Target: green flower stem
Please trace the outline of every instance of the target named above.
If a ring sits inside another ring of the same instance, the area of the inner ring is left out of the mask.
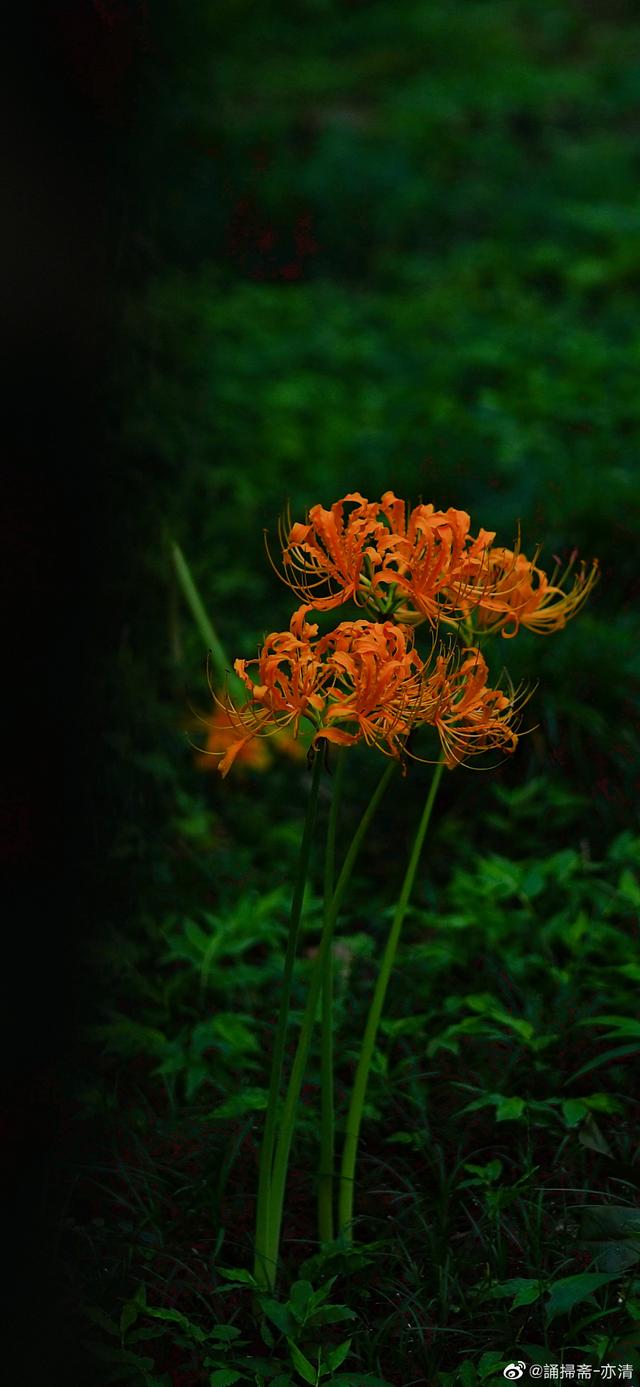
[[[306,1066],[319,997],[323,982],[326,952],[330,950],[334,928],[348,883],[362,843],[370,823],[396,767],[395,761],[391,761],[384,771],[360,822],[347,852],[324,924],[320,947],[313,971],[299,1039],[283,1108],[273,1167],[265,1262],[271,1285],[275,1284],[286,1179],[296,1111]]]
[[[246,690],[242,682],[232,670],[224,648],[213,627],[193,578],[191,571],[182,551],[176,542],[171,541],[170,548],[176,574],[183,595],[205,644],[210,651],[217,681],[221,684],[225,681],[237,693],[241,692],[244,701],[246,698]]]
[[[423,845],[445,762],[441,760],[436,767],[414,842],[388,938],[370,1008],[357,1067],[347,1120],[339,1186],[339,1232],[350,1241],[352,1230],[355,1169],[359,1136],[371,1061],[388,984]]]
[[[324,954],[322,989],[321,1042],[321,1130],[318,1210],[319,1240],[323,1242],[333,1240],[333,1190],[335,1135],[333,1067],[333,956],[331,948],[327,947]],[[327,925],[334,890],[335,872],[335,849],[338,818],[344,774],[345,748],[341,746],[338,750],[326,844],[324,879],[324,927]]]
[[[317,804],[323,756],[316,753],[313,770],[313,775],[298,863],[291,908],[289,931],[280,999],[280,1005],[274,1040],[271,1073],[265,1118],[265,1124],[260,1155],[256,1220],[255,1264],[254,1275],[261,1287],[267,1287],[270,1281],[265,1260],[267,1248],[267,1231],[269,1227],[272,1178],[272,1168],[285,1042],[289,1011],[293,972]]]

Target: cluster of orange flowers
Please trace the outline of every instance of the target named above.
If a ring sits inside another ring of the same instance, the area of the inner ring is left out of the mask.
[[[257,737],[287,732],[297,738],[302,720],[313,729],[312,746],[322,740],[349,746],[361,740],[398,759],[404,755],[411,731],[426,724],[436,729],[445,761],[451,767],[490,749],[513,752],[523,693],[488,686],[488,665],[477,643],[490,632],[513,637],[521,627],[544,634],[557,630],[581,607],[597,578],[597,562],[573,575],[573,561],[559,580],[557,571],[550,578],[519,550],[493,546],[495,533],[481,529],[472,536],[468,513],[458,510],[439,511],[420,503],[408,513],[404,502],[389,491],[376,503],[352,492],[328,509],[314,505],[305,524],[288,522],[281,530],[283,578],[303,604],[293,614],[288,631],[268,635],[256,660],[236,660],[234,668],[247,690],[247,701],[238,707],[228,696],[219,702],[219,714],[225,721],[225,743],[217,752],[222,776],[238,758],[247,760]],[[343,622],[323,637],[307,614],[338,608],[350,599],[366,613],[366,618]],[[414,629],[425,621],[432,629],[432,647],[423,661],[415,646]],[[458,635],[458,645],[436,643],[440,623]]]
[[[307,523],[290,525],[288,535],[282,534],[285,580],[302,600],[319,610],[335,608],[351,597],[357,604],[401,623],[415,625],[425,621],[465,627],[468,634],[500,630],[504,636],[515,636],[521,624],[531,630],[548,632],[560,629],[583,603],[597,578],[597,561],[588,575],[583,563],[568,592],[562,585],[571,576],[572,561],[559,583],[557,572],[550,578],[520,551],[493,546],[495,533],[481,528],[475,538],[470,532],[470,515],[460,510],[436,511],[432,505],[418,504],[407,516],[405,503],[389,491],[372,504],[358,493],[351,493],[327,510],[318,505],[311,509]]]

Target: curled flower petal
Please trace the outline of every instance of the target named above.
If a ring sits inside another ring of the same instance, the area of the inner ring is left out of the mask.
[[[217,702],[212,713],[206,718],[198,716],[198,724],[204,724],[207,733],[205,746],[196,753],[196,765],[202,769],[210,769],[216,766],[224,776],[233,764],[242,764],[245,768],[255,770],[265,770],[272,762],[268,747],[264,740],[256,737],[252,731],[248,730],[245,735],[240,735],[237,721],[223,704]]]
[[[507,754],[514,752],[518,743],[517,727],[520,719],[520,709],[531,693],[527,689],[507,693],[498,688],[488,686],[488,668],[485,658],[478,649],[468,648],[462,654],[460,665],[451,677],[445,680],[440,703],[434,719],[447,765],[451,768],[487,751],[497,749]]]
[[[490,549],[487,558],[488,580],[474,615],[477,626],[482,630],[500,631],[505,639],[516,635],[521,626],[540,634],[549,634],[563,628],[569,619],[578,612],[588,597],[599,577],[599,563],[595,559],[589,572],[583,562],[567,591],[562,585],[571,580],[575,554],[559,579],[557,566],[550,580],[542,569],[520,552],[497,547]]]

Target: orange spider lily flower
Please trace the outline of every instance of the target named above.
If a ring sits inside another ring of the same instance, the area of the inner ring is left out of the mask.
[[[318,650],[325,656],[331,675],[326,687],[327,704],[322,728],[316,736],[348,746],[361,739],[388,754],[398,757],[410,732],[417,723],[425,720],[428,708],[435,707],[436,699],[430,692],[429,671],[413,645],[410,633],[389,621],[382,623],[359,620],[341,624],[318,643]],[[347,731],[344,725],[355,727],[355,731]]]
[[[498,748],[509,755],[517,748],[518,738],[515,730],[522,705],[530,695],[530,690],[521,689],[508,695],[498,688],[492,688],[487,686],[488,670],[486,661],[479,650],[469,647],[464,651],[461,663],[451,678],[447,679],[442,698],[434,719],[448,767],[452,768],[474,756]]]
[[[219,703],[214,709],[210,716],[203,720],[207,728],[207,735],[205,747],[197,752],[195,759],[196,765],[202,769],[212,769],[215,764],[215,759],[225,755],[238,740],[236,727],[227,709]],[[237,750],[234,760],[250,769],[263,771],[270,765],[272,760],[268,747],[263,739],[251,739]]]
[[[304,718],[313,728],[312,746],[323,740],[347,746],[363,740],[387,754],[399,758],[411,729],[436,709],[447,657],[441,657],[436,676],[437,690],[431,683],[429,672],[414,647],[411,632],[390,622],[376,623],[363,620],[343,623],[320,640],[314,640],[318,628],[306,622],[305,606],[293,615],[288,632],[270,634],[256,660],[236,660],[234,668],[252,696],[249,703],[237,708],[227,699],[224,706],[237,735],[220,760],[219,768],[223,777],[253,737],[271,735],[276,728],[291,727],[295,737]],[[248,669],[256,668],[255,682]]]
[[[386,590],[388,603],[398,591],[402,598],[401,604],[395,604],[396,620],[416,624],[425,619],[434,625],[440,620],[455,625],[463,617],[469,594],[481,579],[487,551],[496,533],[481,529],[475,539],[470,533],[470,517],[467,512],[450,508],[446,512],[436,511],[432,504],[415,506],[406,517],[406,505],[391,492],[385,492],[380,508],[391,527],[378,543],[382,564],[371,581],[374,593]]]
[[[307,608],[302,608],[292,616],[289,632],[271,633],[256,660],[236,660],[235,667],[252,698],[238,708],[228,699],[220,705],[228,716],[228,741],[219,753],[219,770],[224,777],[237,759],[246,760],[251,742],[289,728],[296,738],[303,720],[312,725],[311,747],[323,740],[347,747],[361,741],[399,760],[404,754],[410,733],[420,725],[433,725],[439,736],[446,762],[450,768],[494,747],[512,753],[518,745],[515,724],[522,697],[489,687],[487,663],[479,650],[467,648],[457,666],[455,650],[433,652],[424,663],[413,644],[411,629],[389,622],[378,623],[364,620],[343,623],[320,639],[314,639],[318,628],[305,622]],[[256,681],[248,670],[256,668]]]
[[[528,560],[524,554],[497,547],[489,550],[487,558],[488,581],[474,614],[478,627],[486,632],[500,630],[506,639],[515,636],[521,626],[540,634],[549,634],[563,628],[568,620],[581,608],[599,577],[598,561],[594,559],[590,573],[583,562],[578,573],[574,574],[572,586],[565,592],[563,585],[570,577],[576,555],[572,556],[562,576],[558,579],[559,563],[550,578],[532,561]]]
[[[196,753],[195,763],[200,769],[209,770],[216,768],[216,762],[238,741],[237,728],[220,698],[209,717],[200,717],[197,722],[207,727],[206,745]],[[234,763],[250,770],[264,771],[274,762],[270,747],[264,738],[252,738],[236,750]],[[285,729],[275,728],[273,734],[271,745],[276,752],[295,760],[305,759],[306,748]]]
[[[280,537],[283,549],[284,580],[305,603],[311,603],[316,610],[330,610],[352,598],[357,602],[368,586],[367,565],[379,562],[374,540],[384,533],[384,526],[377,518],[379,506],[355,492],[346,495],[327,510],[320,505],[312,507],[306,524],[280,525]],[[345,514],[345,506],[352,507]]]
[[[388,490],[379,502],[370,502],[359,493],[350,493],[327,510],[320,506],[311,507],[306,525],[298,523],[281,532],[285,580],[303,600],[319,610],[334,608],[351,599],[382,616],[393,615],[398,622],[414,625],[427,619],[433,626],[441,619],[454,624],[464,615],[465,601],[478,582],[494,533],[480,530],[476,538],[470,535],[470,515],[460,510],[436,511],[432,504],[415,506],[407,517],[405,503]]]
[[[227,715],[235,733],[218,766],[223,777],[255,737],[276,736],[292,726],[294,739],[298,736],[300,720],[304,717],[315,721],[324,705],[318,689],[321,673],[320,662],[314,653],[310,638],[317,633],[317,626],[306,622],[307,607],[301,607],[292,615],[289,631],[269,634],[258,658],[253,660],[237,659],[233,668],[245,686],[250,701],[237,706],[227,694],[221,699],[214,694],[215,700]],[[257,666],[258,677],[255,682],[249,673],[249,666]]]

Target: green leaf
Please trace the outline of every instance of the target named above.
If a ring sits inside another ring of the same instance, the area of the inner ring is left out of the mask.
[[[426,1050],[427,1058],[433,1058],[440,1048],[448,1050],[457,1055],[459,1051],[458,1038],[473,1035],[483,1036],[489,1039],[498,1037],[500,1033],[495,1030],[484,1016],[473,1016],[451,1025],[430,1040],[427,1045]]]
[[[534,1303],[540,1297],[543,1287],[539,1279],[515,1277],[491,1287],[486,1294],[493,1299],[513,1297],[512,1308]]]
[[[562,1107],[562,1112],[565,1120],[570,1127],[575,1126],[583,1120],[587,1113],[587,1109],[582,1099],[575,1099],[563,1100]]]
[[[318,1306],[323,1305],[328,1298],[338,1276],[334,1275],[329,1278],[319,1286],[317,1290],[313,1292],[309,1303],[311,1308],[315,1310]]]
[[[268,1297],[261,1297],[260,1302],[261,1308],[268,1317],[284,1335],[288,1336],[294,1333],[296,1329],[296,1323],[290,1311],[289,1307]]]
[[[614,1114],[620,1113],[623,1110],[620,1101],[611,1094],[602,1092],[598,1092],[583,1098],[582,1100],[586,1107],[590,1110]]]
[[[187,1070],[185,1086],[185,1096],[189,1103],[210,1075],[207,1067],[202,1061],[195,1064],[190,1064]]]
[[[546,1307],[546,1318],[548,1323],[558,1315],[567,1313],[576,1305],[586,1300],[592,1300],[594,1291],[616,1279],[616,1273],[607,1274],[603,1273],[580,1273],[576,1275],[560,1279],[551,1285],[549,1297]]]
[[[575,1206],[580,1215],[580,1240],[593,1254],[595,1266],[602,1272],[619,1273],[640,1262],[640,1211],[629,1206],[601,1205]]]
[[[521,1117],[525,1109],[525,1100],[518,1096],[508,1097],[498,1093],[485,1094],[461,1108],[461,1114],[479,1110],[487,1106],[493,1105],[496,1109],[496,1120],[500,1121],[507,1120],[516,1120]]]
[[[260,1326],[260,1335],[262,1340],[267,1347],[272,1349],[275,1344],[275,1339],[271,1328],[266,1319],[262,1319]]]
[[[614,970],[631,981],[640,983],[640,963],[631,961],[619,966]]]
[[[207,1336],[199,1326],[195,1325],[181,1312],[170,1308],[146,1306],[144,1314],[160,1320],[177,1324],[190,1337],[198,1343],[202,1343],[206,1340]]]
[[[309,1328],[315,1328],[323,1325],[337,1323],[355,1319],[356,1317],[355,1313],[344,1306],[338,1305],[330,1305],[328,1306],[320,1307],[317,1311],[313,1311],[307,1316],[306,1323]]]
[[[640,1039],[640,1021],[634,1018],[615,1015],[606,1014],[596,1017],[586,1018],[578,1024],[587,1026],[607,1025],[613,1028],[607,1032],[606,1038],[616,1038],[627,1037]]]
[[[244,1019],[234,1013],[221,1012],[211,1019],[198,1023],[192,1031],[191,1042],[193,1049],[199,1054],[213,1046],[224,1046],[238,1053],[255,1051],[259,1048],[257,1040]]]
[[[245,1375],[234,1370],[225,1368],[220,1368],[212,1372],[209,1379],[210,1387],[234,1387],[235,1384],[241,1381],[247,1381]]]
[[[157,1339],[170,1331],[159,1324],[156,1324],[151,1326],[135,1329],[130,1332],[128,1336],[128,1346]]]
[[[120,1318],[120,1332],[123,1337],[126,1335],[127,1331],[135,1322],[141,1312],[141,1305],[135,1301],[129,1301],[123,1308]]]
[[[502,1098],[496,1106],[496,1119],[498,1122],[508,1120],[517,1120],[522,1117],[525,1107],[525,1100],[516,1096],[508,1098]]]
[[[640,1209],[627,1205],[584,1205],[571,1206],[581,1213],[581,1237],[593,1239],[599,1237],[614,1238],[630,1236],[640,1236]]]
[[[598,1056],[584,1065],[577,1071],[564,1081],[564,1086],[575,1081],[594,1069],[606,1065],[615,1060],[624,1058],[632,1054],[637,1054],[638,1048],[637,1044],[632,1044],[613,1048]]]
[[[298,1373],[311,1387],[315,1387],[317,1380],[317,1371],[310,1362],[292,1340],[287,1339],[292,1362]]]
[[[328,1368],[333,1370],[341,1365],[347,1356],[350,1350],[352,1339],[350,1338],[335,1347],[326,1355],[325,1361]]]
[[[221,1341],[222,1342],[229,1343],[239,1338],[241,1331],[233,1325],[217,1324],[210,1329],[210,1337]]]
[[[579,1132],[578,1137],[579,1142],[587,1148],[609,1156],[613,1155],[612,1149],[603,1134],[595,1119],[591,1113],[587,1113],[585,1120],[582,1125]]]
[[[308,1308],[313,1299],[313,1288],[310,1282],[306,1280],[298,1280],[292,1286],[290,1291],[288,1304],[293,1315],[299,1322],[303,1322],[306,1317]]]
[[[485,1165],[481,1166],[470,1163],[464,1163],[464,1169],[478,1175],[483,1182],[490,1183],[499,1179],[503,1168],[502,1162],[497,1158],[492,1160]]]
[[[618,892],[631,902],[635,907],[640,906],[640,884],[636,875],[630,869],[626,868],[621,873],[618,883]]]
[[[380,1032],[393,1038],[399,1035],[413,1035],[424,1029],[429,1019],[428,1012],[397,1019],[383,1019],[380,1024]]]
[[[540,1282],[529,1286],[523,1286],[516,1294],[512,1303],[512,1309],[517,1308],[531,1304],[538,1300],[542,1292],[542,1284]]]
[[[266,1109],[268,1096],[266,1089],[255,1087],[248,1087],[241,1090],[213,1109],[210,1115],[211,1119],[219,1119],[240,1116],[251,1111],[258,1111]]]
[[[240,1284],[257,1288],[257,1282],[251,1273],[244,1269],[232,1268],[223,1268],[218,1266],[216,1269],[217,1273],[225,1279]]]
[[[486,1093],[466,1105],[460,1111],[460,1116],[467,1113],[480,1110],[485,1107],[497,1104],[502,1099],[502,1095]]]
[[[615,1114],[622,1111],[622,1105],[613,1095],[606,1093],[596,1093],[589,1096],[567,1100],[562,1103],[562,1109],[565,1119],[570,1126],[574,1126],[584,1118],[589,1111],[594,1111]]]
[[[524,874],[521,883],[521,889],[524,895],[533,900],[545,887],[545,876],[538,866],[534,866]]]
[[[188,919],[184,922],[184,933],[188,941],[194,946],[197,951],[202,951],[207,949],[210,941],[208,936],[195,921]]]
[[[534,1027],[528,1022],[521,1018],[515,1017],[510,1013],[504,1010],[491,994],[467,994],[463,1000],[469,1008],[515,1031],[525,1042],[529,1042],[534,1036]]]
[[[461,1387],[476,1387],[478,1379],[475,1364],[470,1360],[465,1360],[458,1366],[458,1379]]]
[[[161,1063],[154,1068],[153,1074],[160,1076],[168,1076],[180,1074],[185,1068],[187,1064],[187,1055],[184,1046],[177,1042],[167,1045],[166,1056]]]
[[[481,1381],[485,1379],[496,1365],[503,1362],[503,1355],[500,1351],[492,1350],[483,1354],[478,1364],[478,1375]]]
[[[105,1040],[107,1051],[128,1054],[159,1054],[165,1051],[169,1042],[164,1033],[157,1029],[126,1018],[120,1018],[115,1021],[90,1028],[91,1034]]]

